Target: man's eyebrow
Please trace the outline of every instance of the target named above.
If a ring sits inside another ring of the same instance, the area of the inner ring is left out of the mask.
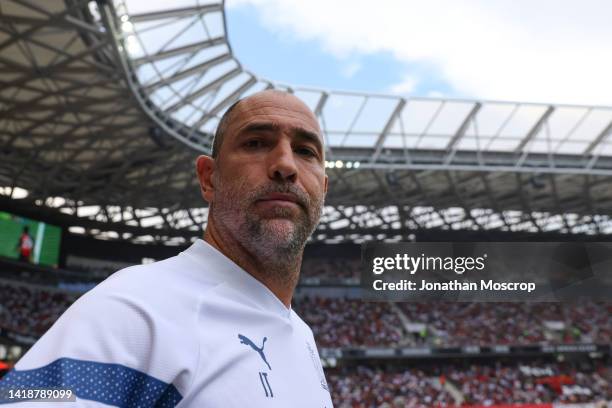
[[[295,133],[296,138],[306,140],[313,143],[322,152],[323,148],[320,136],[316,133],[301,127],[292,127],[291,130]],[[253,132],[273,132],[278,131],[280,127],[274,123],[266,123],[252,123],[248,125],[240,131],[240,135]]]
[[[242,134],[252,132],[270,132],[279,130],[279,126],[273,123],[269,123],[265,122],[267,123],[252,123],[241,129],[239,133]]]

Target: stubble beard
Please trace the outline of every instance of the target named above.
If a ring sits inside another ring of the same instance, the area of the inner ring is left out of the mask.
[[[210,209],[211,215],[220,228],[257,260],[266,276],[285,286],[295,287],[299,276],[299,269],[306,241],[318,224],[322,211],[324,196],[315,201],[294,185],[274,182],[251,191],[246,181],[233,186],[219,181],[215,185],[227,187],[216,188],[215,203]],[[254,208],[258,199],[271,192],[295,194],[301,203],[299,215],[295,216],[295,209],[280,207],[273,208],[263,216]]]

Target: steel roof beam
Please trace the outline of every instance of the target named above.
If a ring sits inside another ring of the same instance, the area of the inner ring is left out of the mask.
[[[554,112],[555,108],[554,106],[550,105],[526,135],[515,149],[515,153],[521,153],[525,147],[537,134],[543,125],[553,112]]]
[[[63,74],[66,66],[75,62],[80,62],[87,65],[96,70],[95,72],[105,71],[110,76],[116,76],[116,72],[110,67],[96,61],[87,61],[84,57],[93,54],[107,46],[110,43],[103,41],[98,43],[86,49],[80,53],[74,55],[70,55],[54,48],[48,46],[36,40],[30,39],[29,42],[50,50],[64,56],[66,58],[58,64],[36,68],[33,70],[29,69],[21,72],[29,75],[17,81],[12,82],[12,86],[20,86],[33,80],[37,80],[41,78],[48,78],[53,79],[53,75],[56,73]]]
[[[244,93],[258,81],[253,77],[251,77],[233,92],[207,111],[208,112],[204,113],[198,121],[192,125],[193,129],[196,130],[200,128],[203,124],[209,120],[214,117],[222,110],[238,99],[240,95]]]
[[[190,17],[203,14],[222,11],[223,7],[221,3],[217,4],[200,5],[193,7],[188,7],[164,10],[146,13],[133,14],[129,14],[129,20],[134,23],[146,22],[148,21],[175,18],[181,18]]]
[[[184,70],[177,72],[154,83],[141,86],[147,92],[152,92],[160,87],[167,86],[175,82],[185,78],[205,71],[217,65],[232,59],[232,54],[226,53]]]
[[[169,107],[162,109],[167,113],[171,113],[181,108],[194,100],[207,93],[211,91],[224,85],[228,81],[239,75],[243,72],[240,68],[235,68],[213,81],[208,83],[173,105]]]
[[[176,56],[189,53],[193,53],[206,48],[222,45],[227,43],[225,37],[216,37],[214,38],[205,40],[185,45],[180,47],[174,48],[164,51],[162,51],[143,57],[132,59],[131,62],[135,67],[146,63],[149,63]]]
[[[313,112],[316,118],[320,121],[323,133],[322,136],[325,140],[324,146],[325,152],[330,160],[333,158],[333,153],[327,135],[325,119],[323,115],[323,110],[330,95],[326,92],[322,92],[319,97],[316,105],[314,108]]]
[[[0,22],[32,26],[38,29],[44,27],[75,28],[73,27],[84,29],[97,35],[101,35],[104,34],[98,27],[84,22],[71,16],[65,16],[60,19],[54,17],[46,19],[14,15],[3,13],[0,16]]]
[[[4,197],[0,197],[0,208],[31,218],[39,218],[43,216],[51,222],[61,225],[77,226],[81,226],[87,229],[97,229],[105,231],[129,232],[138,235],[149,235],[156,234],[167,235],[173,237],[197,236],[200,232],[175,229],[161,229],[150,227],[138,227],[123,223],[110,221],[106,222],[99,221],[85,217],[80,217],[63,213],[57,210],[42,206],[35,205],[25,200],[8,199]]]
[[[49,25],[49,19],[38,18],[22,16],[9,14],[5,13],[0,13],[0,22],[17,24],[22,25],[32,25],[30,26],[38,25],[42,26],[45,25]]]
[[[447,156],[444,163],[448,163],[452,162],[456,152],[456,147],[467,131],[471,122],[472,122],[483,105],[478,101],[470,111],[454,135],[446,146]]]
[[[317,118],[321,116],[325,105],[329,97],[329,95],[327,92],[323,92],[319,98],[313,112]]]
[[[606,137],[612,133],[612,120],[589,145],[584,151],[582,154],[586,156],[592,154],[592,153],[595,149]]]
[[[402,109],[406,105],[406,101],[404,98],[400,98],[397,104],[386,123],[375,144],[374,145],[374,153],[370,160],[371,163],[375,163],[380,155],[385,141],[388,134],[392,128],[396,120],[401,113]]]
[[[15,2],[22,5],[23,7],[31,9],[37,12],[48,16],[49,18],[40,22],[40,23],[31,27],[26,31],[14,33],[10,38],[0,44],[0,50],[18,41],[27,39],[36,31],[46,26],[52,25],[58,22],[65,22],[79,28],[91,31],[98,35],[103,34],[97,27],[93,27],[83,21],[77,20],[68,15],[73,10],[69,8],[57,14],[53,14],[38,6],[21,0],[12,0]],[[86,4],[89,0],[78,0],[75,7],[79,7]]]
[[[458,129],[448,143],[445,149],[449,152],[455,148],[455,147],[468,130],[470,123],[475,117],[479,111],[482,107],[482,103],[477,102],[467,115],[466,117]]]
[[[537,221],[538,221],[534,216],[532,208],[530,206],[530,200],[526,196],[524,188],[523,176],[519,173],[515,174],[516,181],[516,185],[517,191],[516,192],[522,206],[523,218],[528,218],[532,225],[535,226],[541,234],[542,230]],[[524,216],[527,215],[527,217]]]
[[[25,101],[18,104],[11,104],[9,109],[0,112],[0,119],[5,118],[28,118],[28,113],[44,111],[48,111],[53,109],[57,109],[58,104],[48,104],[41,103],[41,100],[60,96],[56,94],[49,94],[32,101]],[[97,99],[86,97],[80,98],[80,101],[59,104],[64,109],[63,112],[82,113],[90,115],[97,115],[101,112],[94,110],[87,110],[90,108],[96,108],[97,105],[101,105],[107,103],[114,102],[123,95],[119,94],[113,96]],[[1,101],[9,105],[8,100],[0,98]],[[66,98],[74,98],[67,94]],[[62,123],[56,120],[54,123]]]

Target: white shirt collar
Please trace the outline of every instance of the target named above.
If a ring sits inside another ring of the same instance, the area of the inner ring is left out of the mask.
[[[193,244],[182,253],[189,256],[193,259],[206,266],[206,273],[213,273],[223,281],[233,286],[260,307],[267,311],[276,313],[285,318],[290,318],[291,314],[291,308],[287,308],[273,292],[265,285],[235,263],[224,254],[207,242],[201,239],[197,239]]]

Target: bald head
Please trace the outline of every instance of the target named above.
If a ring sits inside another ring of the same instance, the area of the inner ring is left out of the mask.
[[[315,115],[305,103],[295,96],[287,92],[276,90],[264,90],[237,101],[232,104],[222,116],[216,130],[213,143],[211,155],[214,159],[218,156],[226,133],[232,122],[238,115],[246,113],[255,105],[268,104],[266,103],[281,105],[288,111],[294,111],[310,118],[318,131],[318,135],[322,135]]]

